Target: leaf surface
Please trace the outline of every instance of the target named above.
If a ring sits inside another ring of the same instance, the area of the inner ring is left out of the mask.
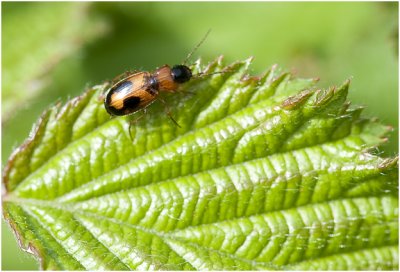
[[[259,77],[247,76],[250,60],[235,63],[225,68],[219,59],[204,68],[198,63],[193,71],[224,72],[191,80],[179,93],[163,96],[180,126],[176,126],[169,120],[162,102],[150,106],[147,113],[129,129],[131,120],[139,117],[142,113],[129,117],[109,118],[103,106],[104,85],[94,87],[62,106],[53,107],[42,115],[30,137],[11,157],[4,171],[3,180],[7,191],[3,199],[4,216],[17,234],[22,247],[34,252],[40,259],[43,269],[84,270],[318,270],[339,269],[343,270],[398,269],[398,167],[397,158],[382,158],[372,152],[383,140],[389,128],[374,120],[360,117],[362,108],[350,106],[346,99],[350,82],[324,90],[315,87],[315,80],[299,79],[274,67]]]

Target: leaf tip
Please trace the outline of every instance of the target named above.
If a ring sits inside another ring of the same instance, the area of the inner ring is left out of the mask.
[[[320,89],[316,91],[316,95],[314,103],[314,106],[322,106],[328,103],[334,95],[335,91],[335,87],[331,87],[330,89],[324,90]]]
[[[311,79],[313,83],[316,83],[320,81],[320,77],[315,77]]]
[[[346,80],[345,81],[341,86],[339,86],[336,90],[336,92],[348,92],[349,87],[351,82],[351,78],[350,78]]]
[[[383,169],[387,169],[392,168],[398,166],[398,163],[399,157],[397,156],[393,158],[387,158],[382,161],[378,166],[378,168],[382,170]]]
[[[281,107],[284,109],[288,110],[292,110],[303,104],[313,93],[314,92],[309,90],[305,90],[295,95],[288,98],[282,102]]]

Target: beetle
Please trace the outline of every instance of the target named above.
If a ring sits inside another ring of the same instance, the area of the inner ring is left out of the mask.
[[[106,94],[104,100],[104,105],[107,112],[112,116],[123,116],[132,114],[145,109],[157,99],[160,92],[176,92],[180,85],[190,80],[193,76],[192,71],[185,63],[204,41],[207,37],[211,30],[209,30],[202,39],[188,55],[182,65],[175,65],[171,68],[168,64],[156,69],[153,73],[144,71],[133,73],[127,73],[125,77],[113,84]],[[167,106],[166,107],[168,116],[178,127],[179,125],[173,118]],[[159,100],[166,105],[165,101],[161,99]],[[203,75],[200,72],[197,76]]]
[[[156,100],[160,92],[176,92],[180,84],[187,82],[192,78],[192,71],[187,65],[175,65],[171,68],[168,64],[156,69],[153,73],[147,72],[146,71],[129,74],[125,77],[113,85],[106,94],[104,101],[105,108],[110,115],[115,116],[120,116],[129,115],[146,108],[148,106]],[[168,114],[173,121],[177,124],[177,123],[172,117],[168,110]]]

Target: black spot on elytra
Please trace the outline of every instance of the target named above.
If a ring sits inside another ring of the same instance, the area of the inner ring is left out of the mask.
[[[133,96],[125,99],[124,100],[124,109],[129,109],[131,111],[135,109],[139,105],[141,100],[140,97]]]

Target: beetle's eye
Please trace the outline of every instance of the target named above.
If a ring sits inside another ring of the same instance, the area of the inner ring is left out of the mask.
[[[178,83],[183,83],[189,81],[192,76],[192,74],[190,68],[184,65],[176,65],[171,69],[171,73],[174,81]]]

